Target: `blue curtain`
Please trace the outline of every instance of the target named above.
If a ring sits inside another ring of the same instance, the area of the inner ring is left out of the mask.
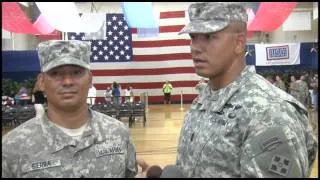
[[[23,82],[25,79],[34,78],[40,71],[40,65],[38,55],[36,50],[31,50],[33,51],[2,51],[2,78],[9,78],[19,82]]]

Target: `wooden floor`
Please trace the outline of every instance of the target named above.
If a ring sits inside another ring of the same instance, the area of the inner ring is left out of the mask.
[[[136,147],[137,155],[145,160],[148,164],[153,165],[158,165],[163,167],[169,164],[175,164],[178,140],[185,113],[189,109],[190,105],[184,105],[181,111],[181,105],[149,105],[147,116],[147,120],[146,127],[144,128],[141,120],[136,122],[131,129],[131,133],[133,137],[134,141]],[[316,128],[314,130],[317,137],[318,137],[318,127],[317,129],[318,121],[318,116],[316,112],[310,111],[312,122]],[[316,158],[310,177],[314,178],[318,177],[318,158]],[[125,124],[127,122],[124,120]]]
[[[150,165],[158,165],[163,167],[169,164],[175,164],[178,140],[185,113],[189,109],[190,105],[184,105],[181,109],[181,105],[174,104],[170,105],[149,105],[147,112],[147,120],[146,127],[143,128],[142,119],[138,119],[131,129],[131,134],[133,137],[137,153],[137,156],[142,158]],[[310,118],[312,123],[315,128],[314,131],[318,138],[318,113],[310,111]],[[314,178],[318,178],[318,158],[316,158],[310,177]],[[128,120],[124,119],[123,120],[124,123],[128,124]],[[2,131],[2,135],[7,132]]]

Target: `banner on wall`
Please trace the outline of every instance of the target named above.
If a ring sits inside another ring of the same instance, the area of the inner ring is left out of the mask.
[[[300,63],[300,43],[289,43],[287,44],[255,44],[256,60],[256,66],[269,66],[278,65],[276,66],[283,65],[299,65]]]

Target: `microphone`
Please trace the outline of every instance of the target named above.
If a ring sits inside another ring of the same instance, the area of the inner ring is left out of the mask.
[[[146,173],[146,177],[149,178],[160,178],[160,177],[162,173],[162,168],[160,166],[156,165],[152,166],[151,166]]]
[[[165,167],[164,168],[162,171],[160,178],[183,178],[185,177],[181,169],[179,168],[175,165],[169,165]]]

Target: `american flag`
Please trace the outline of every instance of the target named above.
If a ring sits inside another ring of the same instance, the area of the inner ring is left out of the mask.
[[[94,76],[93,83],[97,90],[97,101],[103,102],[105,89],[112,84],[113,80],[121,84],[122,90],[121,95],[124,95],[124,89],[129,85],[133,87],[134,96],[140,96],[141,93],[148,93],[148,103],[159,103],[163,102],[163,96],[162,87],[166,80],[170,81],[173,86],[172,98],[172,102],[180,102],[182,92],[184,102],[191,102],[198,94],[194,87],[197,84],[201,77],[195,74],[190,52],[190,39],[187,34],[181,35],[177,35],[186,23],[185,11],[169,11],[167,12],[160,12],[160,20],[159,35],[156,37],[139,37],[136,28],[129,28],[124,19],[123,14],[107,14],[107,19],[106,38],[99,40],[90,40],[92,49],[91,64],[91,70]],[[86,40],[83,33],[68,33],[68,38],[73,39]]]

